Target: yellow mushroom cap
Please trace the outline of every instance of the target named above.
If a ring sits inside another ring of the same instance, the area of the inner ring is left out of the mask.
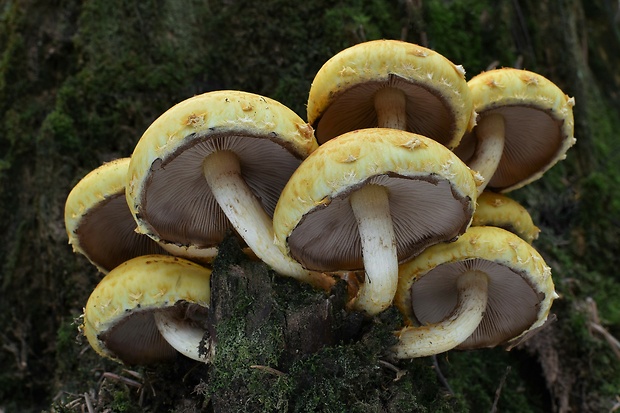
[[[485,191],[478,196],[476,210],[473,217],[472,226],[491,226],[503,228],[518,235],[530,244],[539,237],[540,230],[534,223],[528,211],[516,201],[504,195],[489,191]]]
[[[200,250],[214,248],[221,242],[227,230],[232,230],[230,223],[218,205],[205,181],[203,170],[203,159],[215,150],[233,151],[240,160],[242,177],[262,204],[266,212],[271,216],[281,190],[292,173],[304,158],[317,147],[312,128],[289,108],[274,100],[247,92],[224,90],[197,95],[177,104],[156,119],[143,135],[135,148],[130,165],[127,201],[138,224],[138,231],[172,248],[175,254],[184,249],[191,255],[197,254]]]
[[[92,293],[84,310],[83,331],[93,349],[100,355],[128,364],[145,364],[175,358],[176,352],[161,336],[155,324],[153,311],[178,311],[185,312],[189,306],[195,305],[208,309],[210,301],[210,270],[192,262],[181,258],[161,255],[149,255],[135,258],[120,265],[108,273],[100,282]]]
[[[420,325],[437,323],[450,314],[457,302],[457,293],[454,281],[464,270],[483,270],[488,276],[488,299],[485,314],[479,326],[469,338],[457,348],[465,349],[494,346],[513,340],[542,325],[547,318],[553,301],[557,296],[551,276],[551,270],[542,257],[532,246],[516,235],[501,228],[489,227],[471,227],[459,239],[452,243],[437,244],[429,248],[414,259],[399,267],[399,284],[394,302],[410,323]]]
[[[276,240],[282,248],[305,267],[319,271],[338,271],[363,269],[363,262],[357,224],[349,203],[349,194],[368,183],[386,187],[394,226],[399,261],[406,260],[431,244],[455,238],[465,231],[471,220],[476,199],[476,183],[470,169],[443,145],[423,136],[395,129],[371,128],[346,133],[323,144],[299,166],[282,192],[273,217]]]
[[[307,107],[308,122],[314,127],[317,139],[321,144],[343,133],[358,129],[379,126],[373,104],[373,96],[381,88],[389,86],[402,90],[406,96],[407,118],[407,130],[433,139],[450,148],[455,147],[473,120],[472,102],[463,67],[455,65],[439,53],[415,44],[394,40],[376,40],[355,45],[336,54],[323,65],[316,75],[311,86]]]
[[[68,196],[65,205],[65,226],[69,240],[75,252],[82,254],[103,273],[106,273],[121,263],[137,256],[165,252],[159,245],[149,238],[135,232],[136,224],[127,204],[125,196],[125,185],[130,158],[121,158],[104,164],[90,172],[75,185]]]
[[[474,109],[478,114],[478,120],[490,114],[498,113],[503,116],[505,124],[505,142],[503,154],[495,173],[488,183],[488,188],[501,192],[507,192],[521,187],[540,178],[545,172],[559,161],[565,158],[567,150],[575,144],[573,111],[574,99],[569,97],[551,81],[539,74],[522,69],[502,68],[481,73],[473,78],[468,83],[472,96]],[[467,164],[473,156],[476,140],[476,128],[470,133],[466,133],[455,151]]]

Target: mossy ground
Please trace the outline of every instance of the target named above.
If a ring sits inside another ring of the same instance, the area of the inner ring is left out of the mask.
[[[368,0],[286,2],[202,1],[87,2],[4,1],[0,15],[0,233],[6,235],[0,249],[0,343],[0,411],[78,411],[89,403],[119,411],[211,411],[215,402],[234,396],[233,387],[242,386],[247,402],[268,411],[477,411],[540,412],[570,407],[575,411],[610,411],[620,391],[619,361],[610,342],[591,323],[596,323],[612,336],[620,338],[620,281],[617,273],[620,205],[617,139],[620,83],[613,69],[618,67],[620,36],[613,1],[531,1],[443,0],[391,2]],[[541,180],[513,194],[530,210],[542,233],[535,245],[551,266],[560,298],[552,309],[559,319],[533,340],[510,352],[497,349],[437,356],[437,368],[431,358],[398,363],[387,361],[385,352],[399,315],[390,312],[368,324],[334,312],[334,330],[350,324],[359,333],[354,340],[340,340],[298,357],[288,357],[286,320],[292,313],[324,302],[324,297],[260,269],[268,279],[274,304],[266,323],[250,334],[243,327],[251,297],[239,301],[239,314],[218,326],[223,348],[212,369],[181,359],[171,365],[131,369],[99,359],[76,334],[75,318],[79,316],[89,293],[100,278],[84,259],[72,254],[63,227],[63,201],[78,179],[103,162],[129,154],[144,129],[166,108],[196,93],[225,88],[246,90],[276,98],[304,117],[307,93],[315,72],[330,56],[353,43],[383,37],[404,39],[431,47],[466,68],[469,77],[488,67],[520,65],[548,76],[578,101],[575,107],[577,146]]]

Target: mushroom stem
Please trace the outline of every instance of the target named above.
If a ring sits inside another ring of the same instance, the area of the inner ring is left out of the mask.
[[[406,111],[406,96],[402,90],[392,87],[385,87],[378,90],[374,96],[374,105],[378,120],[378,125],[379,127],[403,130],[406,130],[407,126]]]
[[[205,331],[189,323],[177,320],[171,312],[163,311],[158,311],[153,314],[156,325],[160,333],[168,343],[172,347],[180,353],[189,358],[206,363],[211,361],[212,355],[211,350],[205,354],[201,355],[199,350],[200,344],[204,337]]]
[[[411,358],[428,356],[444,352],[454,348],[467,339],[476,329],[482,320],[487,303],[488,277],[485,272],[474,270],[469,270],[460,275],[457,281],[458,299],[457,305],[449,317],[438,323],[416,327],[406,327],[398,332],[399,342],[393,349],[397,358]]]
[[[323,274],[306,270],[298,263],[283,253],[274,242],[273,223],[261,204],[241,176],[241,168],[238,157],[231,151],[222,150],[214,152],[205,158],[203,165],[204,175],[213,195],[221,208],[235,229],[255,254],[259,258],[277,272],[311,284],[328,291],[335,281],[330,277]]]
[[[477,137],[476,149],[473,157],[470,161],[468,166],[473,170],[477,171],[485,179],[478,188],[478,196],[482,193],[495,173],[503,154],[505,139],[505,126],[504,117],[498,113],[492,113],[482,117],[474,130]]]
[[[379,185],[366,185],[350,195],[350,203],[358,224],[358,229],[361,241],[362,252],[365,274],[365,281],[361,286],[353,305],[355,309],[363,311],[370,315],[374,315],[384,310],[391,304],[397,289],[398,279],[398,262],[395,237],[389,205],[387,189]]]

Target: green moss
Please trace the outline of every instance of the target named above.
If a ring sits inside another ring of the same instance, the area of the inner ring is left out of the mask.
[[[129,388],[122,388],[113,393],[113,398],[109,405],[112,410],[116,412],[131,413],[138,413],[139,411],[132,401],[130,397]]]
[[[2,109],[6,109],[13,97],[11,91],[17,86],[22,86],[25,79],[22,79],[19,85],[12,84],[13,80],[19,78],[17,75],[24,66],[19,60],[21,56],[23,59],[24,45],[24,39],[19,29],[23,24],[23,13],[20,6],[16,2],[12,2],[4,7],[0,16],[0,50],[3,51],[0,57],[0,104]]]
[[[592,319],[589,304],[584,300],[571,300],[571,311],[563,313],[565,318],[562,324],[563,334],[570,334],[571,339],[563,349],[562,356],[571,359],[575,364],[571,370],[577,381],[574,385],[574,390],[590,394],[590,399],[593,406],[593,411],[602,411],[611,409],[620,386],[620,378],[617,373],[617,356],[612,349],[613,344],[607,341],[604,336],[589,329],[588,324]],[[619,331],[615,331],[617,337]]]
[[[453,351],[445,355],[438,356],[440,366],[453,390],[462,397],[470,412],[491,411],[495,404],[497,411],[518,413],[525,412],[543,412],[550,411],[550,403],[549,396],[544,387],[544,383],[540,369],[535,360],[518,350],[507,352],[500,348],[466,352]]]
[[[456,64],[463,65],[470,77],[484,70],[495,61],[498,66],[512,66],[518,54],[514,48],[507,23],[510,19],[506,12],[504,2],[469,0],[446,1],[438,0],[424,2],[424,20],[430,47],[445,56]]]
[[[151,121],[173,104],[198,92],[193,83],[197,76],[202,77],[203,71],[200,61],[207,51],[200,32],[201,25],[193,19],[202,12],[202,2],[187,2],[182,6],[172,2],[165,3],[150,1],[133,4],[120,2],[94,1],[86,4],[80,10],[77,32],[74,37],[74,45],[80,60],[79,68],[65,79],[57,94],[52,121],[70,120],[72,129],[79,136],[82,145],[78,154],[84,160],[93,157],[93,152],[112,151],[125,156],[130,154],[136,142]]]
[[[207,86],[218,88],[232,88],[269,96],[288,106],[301,116],[305,118],[305,106],[309,88],[316,72],[333,54],[360,41],[378,38],[396,38],[400,35],[402,10],[383,1],[371,0],[348,0],[335,3],[323,0],[297,3],[294,7],[287,0],[276,0],[267,2],[236,2],[218,1],[210,2],[211,9],[216,10],[205,23],[205,41],[208,45],[208,53],[204,56],[205,70],[208,75]],[[222,36],[221,33],[235,33],[231,36]],[[259,28],[260,36],[255,35]]]
[[[349,344],[326,347],[294,363],[289,372],[294,385],[292,411],[299,412],[402,412],[446,412],[461,411],[464,407],[458,399],[437,391],[438,385],[437,377],[427,359],[415,360],[392,364],[388,356],[390,346],[395,343],[394,330],[402,321],[396,311],[392,309],[383,314],[371,324],[361,340]]]
[[[394,8],[384,1],[366,1],[358,0],[356,1],[341,2],[326,10],[324,17],[324,30],[328,37],[327,42],[338,51],[356,43],[383,38],[400,38],[400,27],[394,21],[398,15],[394,13]]]
[[[35,86],[33,80],[28,78],[28,58],[27,53],[28,47],[25,35],[28,25],[22,5],[17,2],[8,2],[0,12],[0,49],[2,53],[0,57],[0,123],[4,132],[0,136],[0,162],[2,166],[0,170],[0,195],[5,195],[9,185],[6,180],[7,176],[13,172],[16,158],[23,153],[32,151],[32,145],[34,141],[32,128],[33,120],[39,119],[41,107],[40,102],[32,101],[27,101],[26,97]]]
[[[96,388],[104,371],[122,376],[124,367],[109,363],[75,342],[71,314],[80,311],[96,279],[93,270],[72,255],[62,231],[62,203],[72,183],[105,160],[129,155],[144,129],[167,108],[186,97],[213,89],[234,88],[272,96],[303,116],[309,86],[317,70],[331,55],[356,42],[378,38],[400,38],[402,28],[413,28],[407,39],[416,41],[426,34],[429,46],[465,68],[472,76],[494,61],[510,67],[522,53],[528,69],[539,63],[542,70],[562,77],[571,70],[572,49],[553,62],[543,54],[555,55],[548,44],[565,45],[539,28],[541,10],[525,8],[550,2],[519,2],[529,20],[523,28],[514,9],[516,3],[466,0],[423,2],[423,8],[407,16],[406,3],[365,0],[290,2],[199,1],[177,2],[147,0],[139,3],[97,0],[86,2],[7,2],[0,13],[0,123],[0,169],[1,231],[9,241],[1,249],[3,297],[0,306],[5,333],[15,342],[14,328],[25,328],[30,371],[20,373],[10,352],[1,352],[0,397],[6,410],[37,411],[62,389],[78,395]],[[539,373],[525,354],[488,351],[449,354],[439,358],[441,368],[456,393],[450,396],[440,383],[430,359],[392,362],[404,375],[397,380],[385,352],[400,321],[393,312],[371,324],[335,313],[334,329],[356,321],[356,336],[283,362],[285,335],[282,317],[323,302],[309,290],[289,282],[271,279],[275,303],[263,326],[248,330],[247,318],[253,303],[250,296],[240,297],[238,313],[217,327],[223,344],[213,367],[198,366],[180,358],[176,364],[140,369],[146,391],[142,408],[167,412],[186,400],[201,406],[204,397],[192,393],[196,384],[211,397],[246,396],[250,407],[267,411],[489,411],[501,378],[507,378],[497,403],[501,411],[543,411],[547,404],[544,386],[520,367]],[[573,398],[600,399],[598,411],[608,411],[620,385],[615,356],[603,337],[585,328],[590,319],[585,305],[589,296],[597,303],[602,325],[620,338],[618,264],[619,169],[617,159],[617,112],[595,95],[577,101],[579,127],[581,143],[542,180],[516,195],[527,202],[544,233],[536,244],[552,267],[561,298],[554,307],[563,361],[561,374],[574,374]],[[102,403],[119,411],[140,411],[139,393],[109,379],[100,391]],[[594,57],[602,42],[594,42],[588,51],[593,68],[606,71],[617,66]],[[560,2],[558,7],[568,14],[577,3]],[[578,153],[591,153],[591,164],[581,161]],[[527,48],[533,45],[538,52],[536,63]],[[20,275],[29,276],[27,285],[19,285]],[[39,297],[51,295],[56,299],[47,303]],[[584,406],[586,402],[578,399],[571,406]],[[567,27],[558,24],[560,36]],[[531,404],[523,395],[531,393]]]
[[[292,368],[290,373],[294,380],[295,386],[292,412],[377,412],[381,411],[398,412],[404,411],[413,412],[444,412],[463,411],[464,407],[456,398],[437,391],[438,386],[437,379],[431,366],[425,360],[410,362],[401,370],[404,376],[398,378],[396,372],[369,353],[370,351],[362,346],[349,345],[326,348],[298,363]]]
[[[276,368],[282,347],[282,334],[279,327],[267,325],[246,335],[246,326],[242,318],[236,318],[221,323],[217,328],[217,335],[218,339],[216,355],[209,373],[209,378],[206,384],[205,394],[210,397],[217,393],[222,394],[241,392],[246,392],[247,401],[256,408],[260,407],[269,410],[280,405],[288,399],[288,390],[287,380],[276,373],[270,373],[270,368]]]
[[[213,312],[226,315],[216,326],[216,345],[215,358],[203,383],[197,389],[215,409],[222,408],[225,402],[225,411],[352,412],[406,411],[417,412],[442,412],[463,411],[464,405],[459,397],[450,397],[437,391],[438,381],[428,359],[408,361],[399,366],[389,359],[389,349],[396,341],[393,331],[402,325],[402,318],[394,308],[373,319],[362,321],[354,335],[310,353],[287,353],[286,343],[292,342],[284,336],[286,325],[290,334],[292,321],[287,318],[288,314],[299,315],[317,308],[324,310],[332,302],[331,327],[338,337],[343,323],[355,321],[344,311],[344,300],[338,308],[338,290],[329,302],[323,294],[293,280],[277,277],[272,279],[270,285],[259,287],[260,293],[270,295],[259,300],[251,294],[255,291],[254,282],[261,284],[265,277],[274,276],[254,265],[248,266],[247,258],[228,239],[220,246],[220,254],[214,264],[213,281],[222,297],[215,296]],[[222,290],[236,291],[232,309],[228,299],[223,303]]]
[[[218,317],[213,336],[215,343],[215,355],[204,381],[199,387],[199,392],[218,409],[225,405],[227,411],[281,411],[288,403],[290,388],[288,378],[279,371],[279,361],[285,345],[283,335],[283,316],[273,302],[273,292],[270,286],[271,274],[264,265],[253,265],[243,253],[235,238],[229,237],[220,246],[218,257],[214,263],[212,282],[213,293],[211,310],[213,317]]]
[[[53,110],[46,118],[43,123],[41,133],[39,136],[41,140],[45,137],[54,143],[54,147],[51,152],[58,152],[62,153],[67,151],[72,152],[79,150],[81,143],[78,135],[75,129],[73,119],[65,113],[58,110]]]

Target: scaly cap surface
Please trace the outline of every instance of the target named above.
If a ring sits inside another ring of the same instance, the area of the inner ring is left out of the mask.
[[[437,52],[418,45],[396,40],[375,40],[355,45],[336,54],[323,65],[316,75],[310,89],[307,110],[308,121],[315,129],[316,136],[320,143],[351,130],[379,126],[372,123],[373,111],[372,97],[380,87],[391,86],[403,90],[408,96],[408,130],[432,138],[450,148],[456,147],[463,134],[472,126],[474,113],[469,89],[465,80],[465,71],[461,66],[457,66]],[[368,87],[354,98],[347,97],[348,93],[358,87]],[[336,114],[328,114],[336,105],[340,106]],[[333,119],[327,121],[329,125],[323,125],[328,115]]]
[[[230,225],[217,206],[204,180],[201,161],[212,151],[222,149],[231,150],[242,141],[244,155],[239,155],[243,167],[247,162],[253,169],[245,175],[248,185],[254,189],[273,177],[279,180],[276,184],[283,187],[288,177],[301,161],[317,147],[312,128],[291,110],[277,101],[262,96],[240,91],[223,90],[198,95],[177,104],[156,119],[143,135],[135,148],[129,168],[129,183],[127,193],[127,200],[132,213],[138,222],[138,230],[161,242],[187,249],[197,246],[201,249],[216,246]],[[272,213],[280,190],[272,189],[258,195],[268,213]],[[157,218],[154,213],[149,211],[156,203],[163,207]],[[147,199],[147,189],[157,187],[158,194]],[[277,161],[279,153],[287,153],[292,160]],[[163,183],[156,184],[155,174],[168,176]],[[197,146],[197,151],[188,156],[187,148]],[[279,178],[273,170],[286,169]],[[182,205],[193,205],[190,209],[183,210]],[[175,221],[171,221],[170,211],[174,211]],[[246,156],[255,157],[247,161],[242,157]],[[196,211],[196,206],[202,206],[202,211]],[[171,174],[166,174],[164,170],[175,171]],[[262,148],[253,147],[258,142]],[[155,218],[162,222],[154,224]],[[162,230],[171,234],[161,234]]]
[[[518,235],[530,244],[539,237],[540,230],[534,223],[528,211],[520,204],[516,201],[504,195],[488,191],[485,191],[478,196],[476,210],[473,217],[472,226],[493,226],[503,228]]]
[[[490,308],[497,299],[492,296],[495,291],[514,300],[513,304],[521,301],[526,302],[534,298],[536,302],[534,306],[522,309],[530,312],[534,310],[531,323],[523,330],[510,337],[502,337],[501,342],[493,342],[492,345],[515,339],[543,324],[547,318],[553,301],[557,297],[551,275],[551,270],[542,257],[533,247],[513,233],[494,227],[471,227],[455,242],[435,245],[427,249],[414,259],[400,266],[399,271],[399,283],[394,302],[400,310],[411,323],[415,323],[418,318],[413,309],[418,303],[412,302],[412,287],[423,280],[432,281],[433,275],[429,272],[446,265],[483,265],[478,261],[485,261],[495,265],[496,273],[489,272],[489,299],[486,314],[504,320],[522,319],[522,317],[511,310],[511,314],[502,314],[500,310]],[[476,334],[483,335],[492,331],[495,327],[486,324],[480,328],[463,344],[462,348],[475,348],[477,343],[472,339]],[[513,280],[509,287],[499,287],[502,278],[493,277],[509,273],[521,278],[523,282]],[[516,298],[518,289],[523,289],[529,295],[528,299]],[[424,299],[434,302],[433,306],[439,306],[440,295]],[[446,307],[443,312],[451,312],[451,303],[441,304]],[[447,296],[453,295],[448,285],[443,288]],[[484,317],[481,326],[486,322]],[[511,331],[506,326],[504,330]],[[435,309],[426,311],[439,311]]]
[[[135,233],[136,224],[130,212],[125,199],[125,187],[128,168],[130,162],[130,158],[120,158],[104,164],[90,172],[73,187],[67,198],[65,205],[65,226],[70,243],[74,251],[83,255],[104,274],[122,262],[139,255],[158,253],[164,253],[162,249],[153,241],[147,237]]]
[[[559,161],[565,159],[567,150],[575,144],[573,110],[574,98],[570,98],[552,82],[540,74],[521,69],[503,68],[480,73],[467,82],[471,90],[474,108],[480,118],[488,113],[497,112],[504,116],[506,133],[504,152],[497,170],[489,182],[488,187],[501,192],[507,192],[521,187],[540,178],[545,172]],[[476,139],[475,130],[471,133],[466,134],[455,151],[466,163],[472,154]]]
[[[64,217],[65,219],[65,226],[69,240],[75,251],[86,255],[80,247],[80,241],[76,234],[76,230],[83,216],[87,214],[91,209],[110,197],[124,192],[127,173],[130,160],[129,158],[122,158],[108,162],[93,170],[86,175],[73,187],[66,200]]]
[[[175,353],[160,337],[148,312],[169,308],[182,301],[191,304],[195,304],[208,308],[210,304],[210,270],[192,262],[181,258],[159,255],[149,255],[135,258],[120,265],[106,275],[93,291],[84,310],[84,318],[83,331],[93,349],[102,356],[132,364],[146,362],[142,359],[155,360],[163,355],[157,352],[162,351],[164,356]],[[136,315],[145,317],[130,332],[137,336],[134,344],[131,337],[124,337],[123,341],[125,345],[123,350],[127,355],[121,356],[109,348],[101,337],[131,317]],[[148,330],[138,331],[142,326],[156,330],[149,332]],[[146,343],[142,342],[151,339]]]
[[[456,236],[469,225],[473,212],[476,193],[476,184],[471,170],[444,146],[429,138],[399,130],[380,128],[370,128],[347,133],[325,143],[305,160],[295,172],[282,192],[274,214],[274,228],[277,241],[285,251],[290,252],[289,237],[302,221],[308,226],[309,214],[326,211],[354,190],[370,180],[380,185],[390,185],[388,181],[411,181],[415,178],[418,183],[434,189],[439,188],[438,181],[445,181],[443,189],[453,203],[450,215],[460,215],[458,228],[449,230],[457,232],[449,238]],[[327,231],[321,235],[315,234],[317,238],[313,245],[322,246],[327,245]],[[344,216],[336,215],[334,225],[324,229],[331,232],[336,226],[344,226]],[[349,248],[342,238],[329,253],[341,248]],[[396,189],[389,189],[391,199],[398,199],[400,195]],[[416,211],[416,205],[404,206],[400,210]],[[399,259],[409,258],[408,253],[401,251]],[[312,254],[308,244],[302,254]],[[325,269],[324,270],[346,270],[351,268]],[[434,202],[444,203],[447,199],[443,198]],[[426,223],[427,227],[434,225],[431,221]],[[401,219],[410,223],[413,219]],[[429,209],[437,210],[439,205]]]

